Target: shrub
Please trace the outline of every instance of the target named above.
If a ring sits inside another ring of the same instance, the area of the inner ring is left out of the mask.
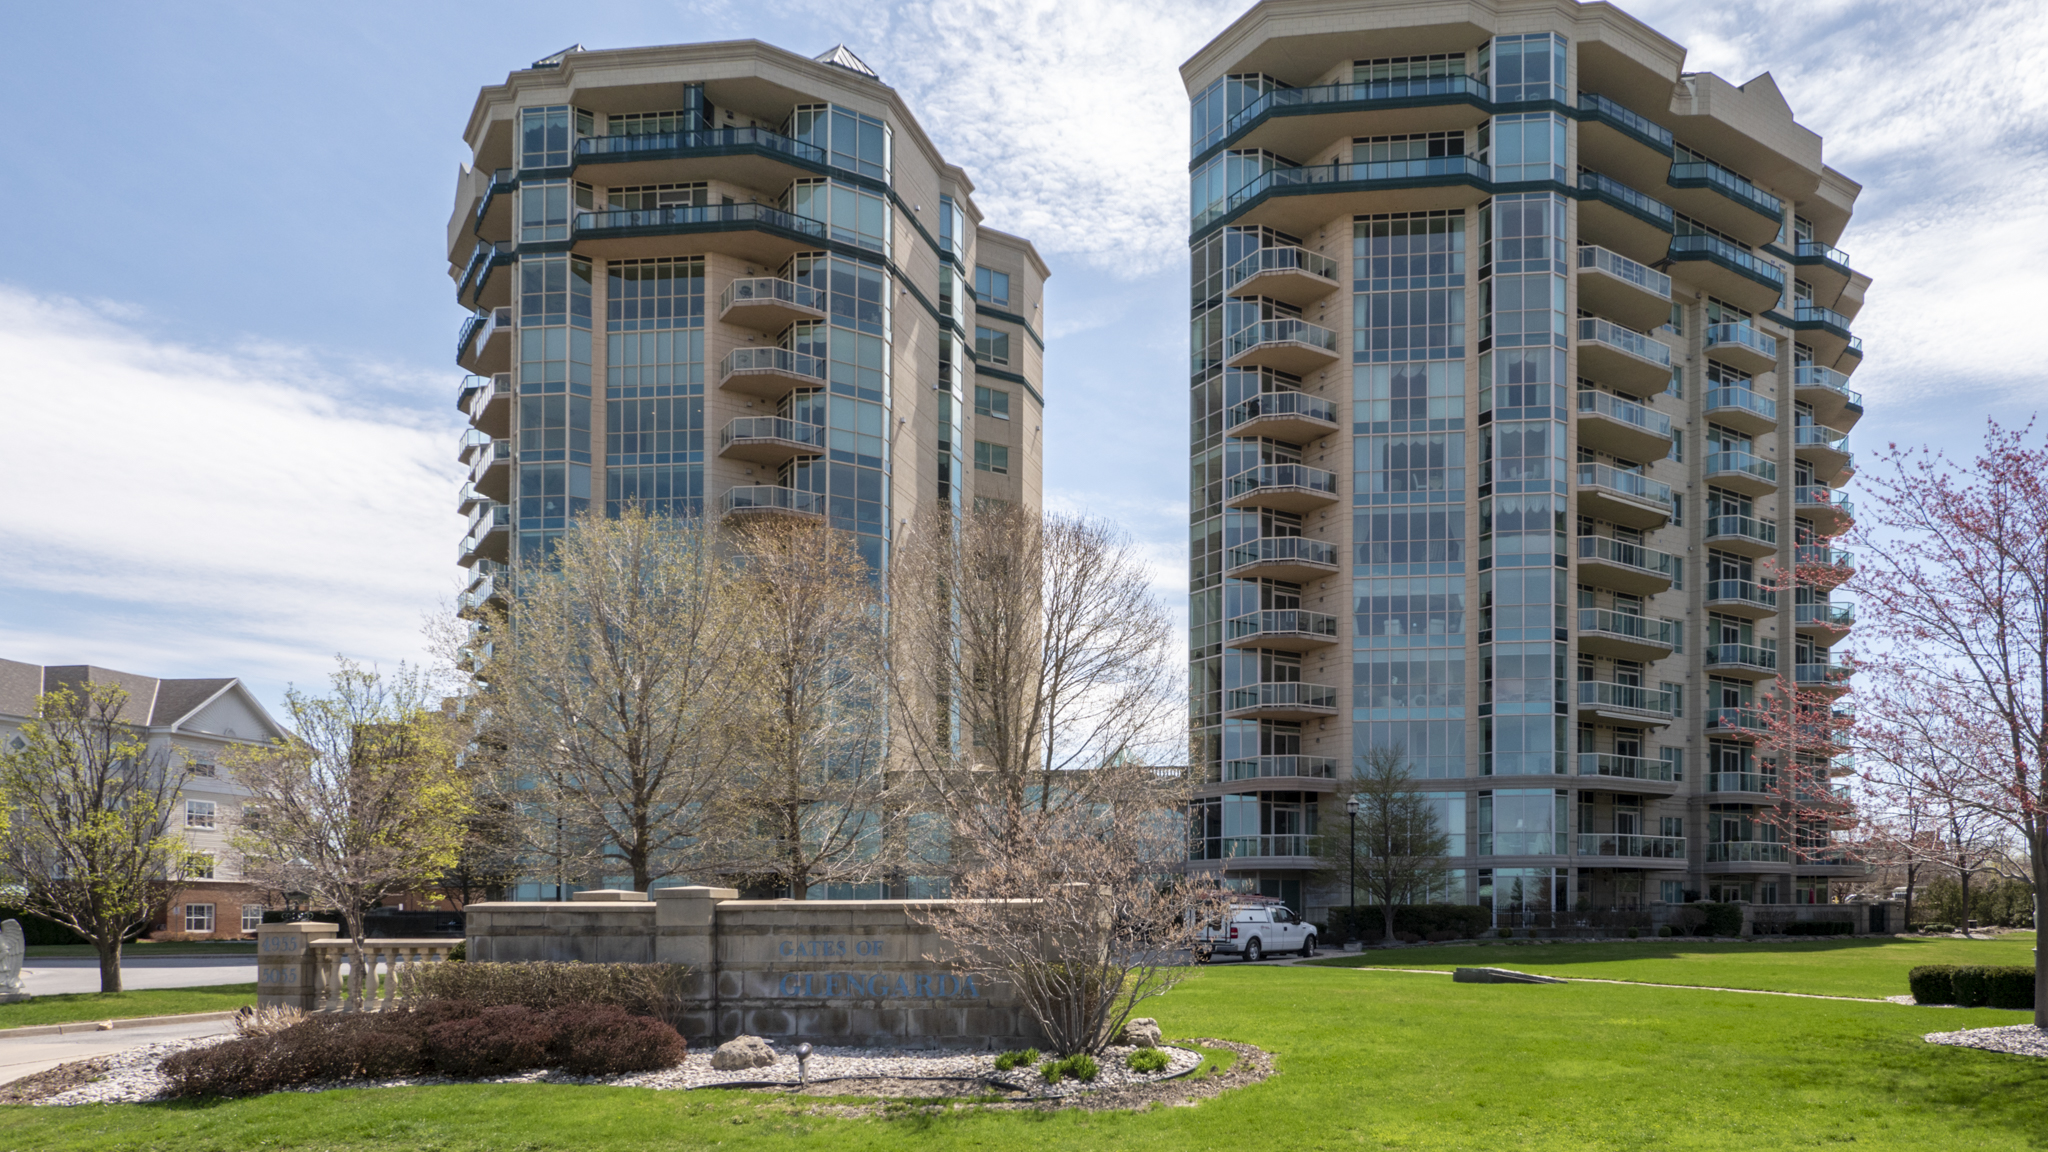
[[[1401,943],[1410,944],[1419,943],[1422,938],[1415,933],[1404,931],[1397,931],[1395,935],[1396,939]]]
[[[237,1034],[241,1036],[258,1036],[274,1034],[302,1022],[306,1014],[298,1007],[284,1006],[254,1007],[246,1006],[237,1012],[234,1023]]]
[[[1486,909],[1475,905],[1429,904],[1425,905],[1397,905],[1395,909],[1395,929],[1397,936],[1404,931],[1423,938],[1438,932],[1452,933],[1449,939],[1475,938],[1486,933],[1491,917]],[[1319,939],[1338,941],[1355,938],[1368,943],[1380,940],[1384,933],[1384,916],[1379,906],[1360,906],[1355,910],[1347,906],[1329,909],[1327,916],[1327,932],[1318,932]]]
[[[1988,1005],[1990,990],[1987,969],[1982,966],[1956,966],[1951,975],[1954,1003],[1963,1007],[1979,1007]]]
[[[1952,924],[1937,921],[1922,923],[1917,930],[1923,934],[1950,934],[1956,930]]]
[[[1170,1059],[1166,1052],[1157,1048],[1135,1050],[1126,1057],[1126,1065],[1133,1071],[1144,1074],[1149,1074],[1163,1071],[1170,1065]]]
[[[1758,922],[1754,929],[1756,934],[1778,934],[1794,936],[1824,936],[1853,934],[1854,922],[1839,920],[1822,920],[1818,921],[1789,921],[1770,923]]]
[[[313,1017],[275,1033],[234,1039],[220,1044],[173,1055],[162,1064],[162,1072],[171,1083],[173,1095],[229,1097],[255,1095],[313,1081],[358,1078],[378,1078],[414,1074],[425,1069],[424,1039],[410,1013],[395,1012]]]
[[[1498,929],[1496,934],[1499,939],[1509,939],[1513,937],[1513,932],[1511,928],[1503,927]]]
[[[1742,909],[1736,904],[1697,902],[1686,906],[1680,911],[1684,921],[1692,930],[1695,935],[1710,936],[1740,936],[1742,924]]]
[[[0,905],[0,920],[15,919],[22,926],[25,945],[69,945],[90,943],[85,937],[67,926],[36,915],[19,906]],[[142,927],[138,927],[130,937],[140,933]]]
[[[1437,930],[1427,934],[1425,939],[1432,943],[1440,943],[1460,939],[1459,933],[1449,930]]]
[[[601,1076],[672,1068],[683,1061],[687,1045],[675,1028],[661,1020],[632,1015],[615,1006],[570,1005],[555,1010],[549,1017],[554,1034],[549,1054],[555,1064],[575,1075]]]
[[[1987,969],[1989,989],[1989,1007],[2032,1011],[2035,1006],[2035,972],[2030,966],[1998,966]]]
[[[1058,1085],[1064,1077],[1065,1072],[1064,1061],[1058,1060],[1048,1060],[1039,1067],[1040,1075],[1044,1082],[1050,1085]]]
[[[673,1027],[681,1022],[684,1009],[683,993],[689,969],[681,964],[595,964],[540,962],[508,963],[466,962],[458,964],[437,963],[410,965],[402,970],[403,995],[414,1000],[461,1000],[482,1008],[518,1004],[540,1013],[570,1004],[612,1005],[640,1015],[651,1016]]]
[[[1000,1071],[1007,1071],[1036,1064],[1040,1058],[1040,1052],[1034,1048],[1007,1051],[998,1055],[995,1060],[995,1068]]]
[[[445,959],[446,962],[466,962],[466,940],[453,946]]]
[[[544,1064],[556,1036],[552,1019],[518,1004],[487,1008],[475,1015],[448,1019],[425,1027],[426,1047],[435,1069],[451,1076],[470,1077],[504,1075]]]
[[[1099,1075],[1099,1065],[1093,1057],[1085,1053],[1077,1053],[1060,1059],[1047,1061],[1039,1068],[1042,1077],[1047,1084],[1060,1084],[1067,1076],[1084,1082],[1093,1082]]]
[[[1909,989],[1917,1002],[1923,1004],[1947,1004],[1956,1003],[1952,979],[1955,967],[1951,965],[1925,965],[1912,968],[1908,974]]]
[[[1674,935],[1673,928],[1669,925],[1663,925],[1658,927],[1657,934],[1660,938],[1668,938]]]

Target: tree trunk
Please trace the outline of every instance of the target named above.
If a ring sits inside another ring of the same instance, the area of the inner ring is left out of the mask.
[[[350,934],[350,973],[343,1002],[347,1011],[362,1011],[366,998],[374,996],[374,972],[365,972],[363,912],[353,909],[344,912],[345,926]]]
[[[1971,937],[1970,924],[1970,889],[1969,884],[1971,873],[1968,869],[1960,869],[1959,878],[1961,901],[1961,914],[1959,918],[1959,927],[1966,938]]]
[[[1391,895],[1387,895],[1382,901],[1384,930],[1383,943],[1388,944],[1395,942],[1395,909]]]
[[[104,939],[96,942],[100,969],[101,993],[118,993],[123,991],[120,963],[122,946],[121,934],[116,930],[110,941]]]
[[[2037,836],[2030,848],[2034,887],[2034,925],[2038,943],[2043,924],[2043,912],[2048,910],[2048,844]],[[2035,984],[2034,1009],[2034,1023],[2037,1028],[2048,1030],[2048,951],[2037,946],[2034,950]]]

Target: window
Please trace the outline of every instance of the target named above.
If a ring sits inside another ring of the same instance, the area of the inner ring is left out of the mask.
[[[265,909],[263,905],[243,905],[241,911],[241,930],[246,933],[253,933],[261,926]]]
[[[977,386],[975,392],[975,414],[1006,420],[1010,419],[1010,394],[1006,391]]]
[[[185,879],[215,879],[215,857],[210,853],[193,853],[186,858]]]
[[[1007,333],[980,326],[975,329],[976,356],[997,364],[1010,364],[1009,337]]]
[[[1009,471],[1009,446],[977,441],[975,447],[975,466],[977,470],[1006,475]]]
[[[1670,904],[1685,903],[1684,882],[1681,880],[1661,880],[1660,885],[1660,898],[1662,902]]]
[[[210,904],[188,904],[184,906],[185,931],[196,933],[212,933],[215,927],[215,905]]]
[[[707,207],[709,203],[708,184],[696,182],[609,188],[607,192],[607,207],[612,210],[645,211],[662,208]],[[578,185],[579,201],[584,186]]]
[[[1001,514],[1008,508],[1009,502],[998,498],[976,496],[974,503],[974,509],[977,514]]]
[[[572,128],[572,109],[566,105],[522,109],[521,115],[521,167],[525,169],[565,167],[570,164],[573,149]],[[593,119],[589,112],[573,110],[574,135],[580,136],[593,134]]]
[[[185,825],[189,828],[213,829],[216,825],[216,805],[214,801],[194,800],[187,800],[185,805],[186,813]]]
[[[1010,277],[1008,273],[994,270],[984,266],[977,266],[975,270],[975,293],[980,300],[1007,307],[1010,302]]]

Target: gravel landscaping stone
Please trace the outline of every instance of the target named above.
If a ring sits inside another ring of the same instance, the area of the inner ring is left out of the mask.
[[[2017,1055],[2048,1058],[2048,1031],[2030,1024],[1926,1034],[1924,1039],[1931,1043],[1975,1048]]]

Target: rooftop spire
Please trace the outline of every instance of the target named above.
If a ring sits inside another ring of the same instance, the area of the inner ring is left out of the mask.
[[[855,54],[842,43],[813,58],[818,62],[841,67],[879,81],[879,76]]]

